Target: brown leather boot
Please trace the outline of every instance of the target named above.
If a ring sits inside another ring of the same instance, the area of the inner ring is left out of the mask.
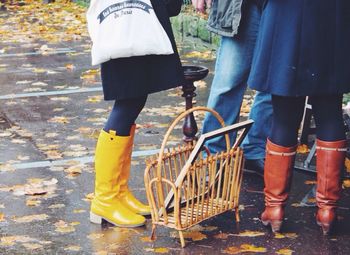
[[[318,207],[318,211],[316,217],[317,224],[322,227],[323,233],[324,235],[328,235],[336,219],[336,213],[337,201],[339,200],[341,193],[341,171],[344,165],[346,149],[346,140],[335,141],[331,142],[324,141],[317,139],[316,144],[317,155],[316,158],[317,180],[317,184],[316,199]]]
[[[271,225],[272,231],[275,232],[279,232],[281,228],[284,216],[284,207],[286,203],[290,189],[292,174],[292,168],[295,158],[296,146],[289,147],[285,147],[277,145],[268,140],[267,139],[265,164],[264,171],[264,177],[265,187],[264,191],[265,197],[265,209],[261,216],[262,223],[266,226]]]

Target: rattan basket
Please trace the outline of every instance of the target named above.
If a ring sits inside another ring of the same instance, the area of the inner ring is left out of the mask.
[[[156,225],[162,225],[179,231],[179,235],[182,247],[186,246],[182,231],[191,227],[205,220],[230,210],[235,210],[236,220],[238,223],[239,219],[238,206],[243,164],[243,153],[239,146],[253,122],[252,120],[245,121],[234,125],[225,126],[224,122],[220,115],[215,111],[205,107],[195,107],[179,115],[170,126],[165,136],[160,150],[159,155],[146,161],[146,166],[144,178],[148,202],[151,208],[152,224],[152,230],[151,239],[155,239],[155,233]],[[191,143],[176,147],[170,148],[165,151],[165,147],[171,133],[179,121],[194,111],[204,111],[213,114],[220,123],[223,128],[204,134],[202,134],[196,143]],[[211,156],[207,150],[207,156],[203,157],[201,152],[205,148],[204,143],[206,140],[224,134],[226,142],[226,150]],[[231,149],[228,133],[240,130],[239,134],[233,147]]]

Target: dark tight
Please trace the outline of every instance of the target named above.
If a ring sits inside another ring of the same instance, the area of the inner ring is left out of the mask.
[[[296,145],[297,143],[298,130],[303,116],[305,100],[305,97],[287,97],[272,95],[273,115],[273,121],[270,139],[273,143],[286,147],[290,147]],[[317,96],[309,97],[309,102],[312,106],[312,109],[316,124],[316,134],[318,139],[325,141],[336,141],[345,139],[345,131],[342,113],[342,95],[330,95],[328,96]]]
[[[142,97],[128,99],[120,100],[115,101],[115,103],[108,119],[104,127],[104,131],[109,132],[110,129],[116,131],[117,135],[122,136],[129,136],[131,127],[134,123],[139,114],[142,110],[147,100],[147,96]]]

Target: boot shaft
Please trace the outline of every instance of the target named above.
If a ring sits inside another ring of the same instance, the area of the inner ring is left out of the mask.
[[[328,207],[335,207],[338,200],[339,200],[341,191],[341,172],[344,166],[345,155],[347,150],[346,146],[347,144],[346,140],[335,141],[331,142],[324,141],[317,139],[316,142],[316,153],[317,185],[316,199],[318,204],[319,208]]]
[[[290,188],[291,181],[292,175],[292,169],[294,162],[296,150],[296,146],[288,147],[284,147],[273,143],[268,139],[266,147],[266,155],[264,173],[265,190],[264,188],[266,206],[283,206],[287,199]]]

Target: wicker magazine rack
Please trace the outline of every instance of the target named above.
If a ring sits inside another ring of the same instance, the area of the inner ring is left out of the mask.
[[[155,233],[156,225],[162,225],[179,231],[179,235],[182,247],[185,246],[183,231],[205,220],[230,210],[235,210],[236,221],[239,221],[238,205],[241,181],[242,181],[243,153],[239,146],[254,121],[250,120],[229,126],[225,126],[224,122],[220,115],[215,111],[205,107],[196,107],[188,110],[179,115],[170,126],[164,138],[159,154],[155,157],[148,160],[144,176],[147,198],[151,208],[152,224],[152,232],[151,239],[155,240]],[[194,111],[204,111],[213,114],[220,123],[222,128],[201,135],[196,143],[190,143],[168,149],[165,153],[165,147],[171,133],[179,121]],[[212,156],[206,148],[207,154],[205,158],[201,152],[205,149],[204,142],[207,140],[224,134],[226,142],[226,150]],[[232,149],[230,145],[229,132],[232,132],[241,130]]]

